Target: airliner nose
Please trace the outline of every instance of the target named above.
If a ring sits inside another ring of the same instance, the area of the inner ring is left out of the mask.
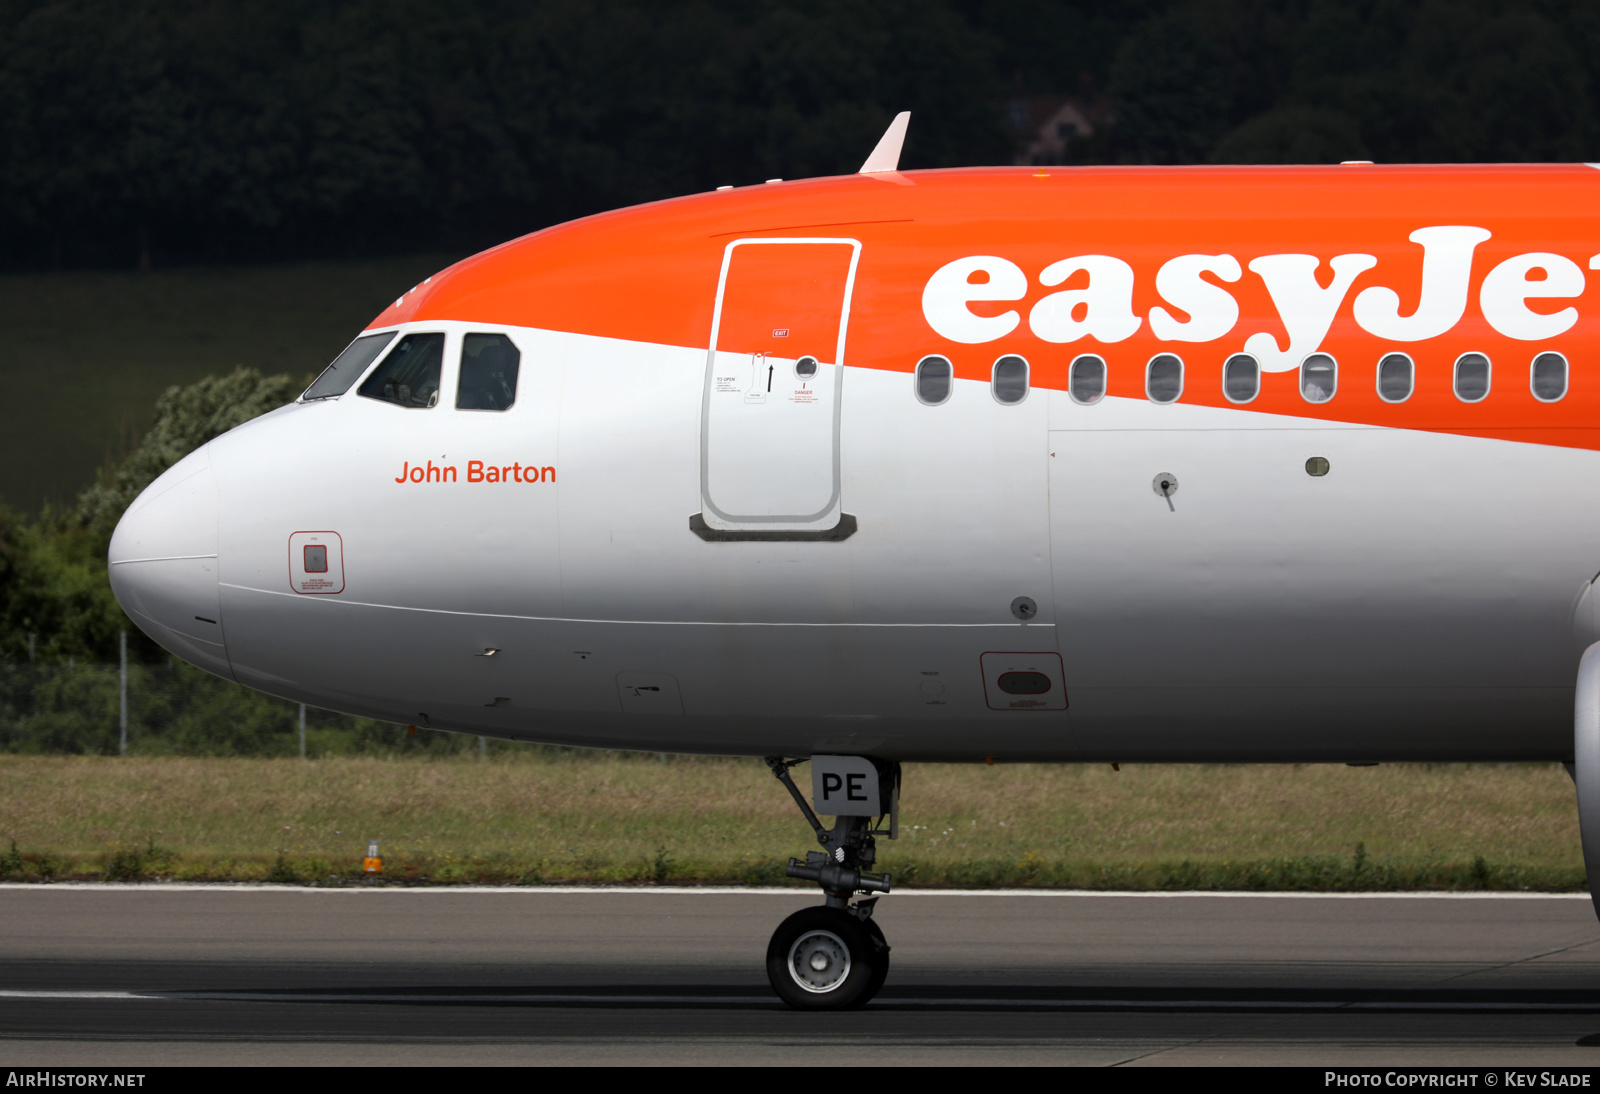
[[[112,591],[125,612],[146,634],[170,652],[210,672],[233,679],[224,644],[218,585],[218,494],[206,445],[175,464],[148,486],[124,514],[114,532],[108,554]]]

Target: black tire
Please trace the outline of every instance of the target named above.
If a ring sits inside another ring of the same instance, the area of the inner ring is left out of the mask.
[[[880,960],[878,946],[861,921],[845,911],[826,907],[809,907],[793,914],[781,923],[769,943],[766,962],[769,981],[780,998],[790,1006],[805,1010],[838,1010],[864,1005],[882,982],[881,974],[887,973],[886,960]]]
[[[873,945],[873,976],[864,995],[862,1004],[876,996],[882,987],[888,974],[890,965],[890,947],[881,929],[874,920],[868,919],[863,924]]]

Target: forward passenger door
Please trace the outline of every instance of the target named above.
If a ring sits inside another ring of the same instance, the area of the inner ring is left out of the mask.
[[[839,526],[842,511],[839,436],[843,368],[851,295],[861,247],[857,240],[826,238],[759,238],[734,240],[725,249],[708,351],[701,421],[701,472],[702,518],[708,529],[720,531],[820,532]]]

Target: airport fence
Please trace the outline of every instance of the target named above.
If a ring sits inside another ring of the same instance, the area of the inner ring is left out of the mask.
[[[484,750],[485,743],[474,737],[424,731],[312,708],[260,693],[178,662],[157,664],[67,663],[0,663],[0,753],[29,754],[233,756],[279,757],[418,752],[444,755]]]

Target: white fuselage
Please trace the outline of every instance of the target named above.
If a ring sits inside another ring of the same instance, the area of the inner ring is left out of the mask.
[[[1600,467],[1595,451],[1113,397],[1088,407],[1042,387],[1014,406],[998,403],[985,383],[958,379],[947,403],[923,405],[908,374],[845,366],[837,370],[839,509],[858,529],[839,540],[716,539],[690,530],[703,508],[702,427],[708,375],[707,351],[524,328],[426,321],[405,329],[446,332],[448,363],[466,331],[502,330],[522,352],[517,402],[503,413],[455,409],[455,369],[446,367],[437,406],[411,409],[357,395],[291,405],[221,436],[168,472],[130,511],[112,548],[113,583],[136,622],[174,652],[250,687],[334,710],[437,729],[594,747],[744,754],[837,752],[910,760],[1336,761],[1565,759],[1570,755],[1573,681],[1578,654],[1599,636],[1587,591],[1600,565],[1600,517],[1587,495]],[[292,536],[326,538],[342,576],[335,596],[294,587]],[[1019,701],[995,690],[999,672],[1041,672],[1054,684],[1044,699]],[[473,464],[513,470],[510,481],[471,481]],[[1178,482],[1169,499],[1151,485],[1162,472]],[[1018,597],[1037,604],[1029,619],[1013,613]],[[1327,475],[1307,474],[1311,457],[1328,460]]]

